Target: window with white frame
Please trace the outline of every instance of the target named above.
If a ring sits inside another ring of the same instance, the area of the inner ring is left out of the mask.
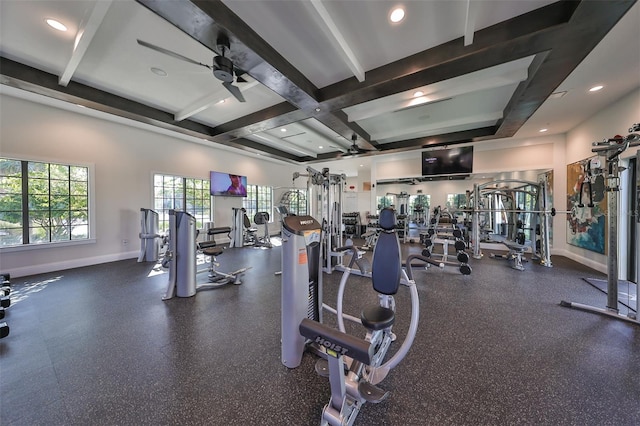
[[[418,194],[416,195],[411,195],[409,198],[409,213],[414,217],[413,221],[418,216],[424,217],[424,214],[428,213],[430,206],[430,195],[426,194]]]
[[[285,193],[280,201],[280,205],[286,206],[289,214],[300,216],[308,214],[307,209],[307,194],[306,190],[294,189],[295,190],[290,190]]]
[[[209,180],[197,179],[170,175],[154,174],[154,210],[159,214],[159,228],[160,232],[167,232],[169,225],[169,210],[178,210],[185,211],[193,215],[196,219],[196,227],[200,229],[204,228],[204,223],[211,221],[211,205],[210,184]]]
[[[393,205],[393,196],[389,195],[384,195],[386,196],[376,196],[377,210],[377,215],[383,209],[387,207],[389,207]]]
[[[269,221],[273,223],[273,192],[272,188],[268,186],[252,185],[247,185],[247,196],[243,200],[243,205],[250,220],[252,221],[257,212],[267,212],[269,215]]]
[[[457,194],[447,194],[446,205],[447,209],[454,210],[466,207],[467,198],[465,193],[461,193]]]
[[[84,166],[0,158],[0,247],[30,245],[89,239],[90,228],[89,219],[89,168]]]

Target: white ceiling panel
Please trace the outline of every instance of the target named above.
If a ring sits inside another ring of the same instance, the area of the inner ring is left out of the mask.
[[[90,107],[95,110],[243,150],[261,151],[268,156],[296,163],[342,159],[356,137],[359,157],[421,149],[425,146],[449,145],[489,139],[534,136],[542,125],[552,132],[565,132],[640,85],[640,4],[625,0],[613,2],[554,2],[546,0],[405,1],[406,19],[395,25],[387,20],[394,2],[378,0],[252,0],[192,1],[113,0],[103,16],[94,0],[74,1],[0,0],[0,89],[7,87]],[[211,71],[220,35],[229,37],[231,50],[225,54],[236,69],[242,64],[247,82],[233,81],[247,102],[239,102]],[[68,32],[55,31],[44,23],[46,18],[56,18],[68,27]],[[555,89],[568,92],[561,100],[545,100]],[[598,83],[606,86],[600,93],[587,95],[586,89]],[[84,29],[95,35],[83,39],[79,49],[73,50]],[[139,39],[156,47],[140,46]]]

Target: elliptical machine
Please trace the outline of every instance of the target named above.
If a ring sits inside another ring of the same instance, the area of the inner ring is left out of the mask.
[[[335,249],[335,251],[352,251],[350,264],[344,270],[338,293],[338,304],[335,310],[323,305],[327,309],[337,314],[339,329],[335,329],[309,318],[303,318],[299,327],[300,333],[308,342],[324,350],[327,359],[317,360],[316,373],[329,378],[331,389],[331,399],[322,412],[321,425],[352,425],[364,402],[381,403],[390,393],[377,386],[407,354],[416,335],[419,316],[419,301],[416,285],[412,278],[411,263],[417,259],[427,263],[433,263],[429,259],[420,255],[412,255],[407,258],[405,271],[402,266],[399,238],[396,232],[396,217],[394,209],[386,208],[380,214],[380,234],[374,250],[370,273],[361,252],[353,245]],[[378,304],[364,308],[359,319],[342,312],[342,300],[347,280],[352,272],[371,277],[374,290],[378,293]],[[397,293],[401,283],[409,288],[411,296],[411,318],[408,332],[401,346],[387,362],[383,362],[392,343],[397,338],[391,330],[395,320],[395,301],[393,295]],[[344,318],[360,323],[366,328],[366,337],[362,339],[345,333]],[[358,265],[359,271],[354,270]]]

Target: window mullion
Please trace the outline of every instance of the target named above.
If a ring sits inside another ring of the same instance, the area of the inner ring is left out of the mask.
[[[47,169],[48,199],[48,230],[49,242],[52,242],[53,229],[52,212],[52,199],[51,194],[52,190],[51,183],[51,164],[47,163]]]
[[[22,238],[23,244],[29,244],[29,203],[28,192],[29,188],[28,183],[28,161],[21,161],[21,175],[22,204]]]

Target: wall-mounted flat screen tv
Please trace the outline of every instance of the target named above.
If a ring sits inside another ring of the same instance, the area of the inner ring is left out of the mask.
[[[247,180],[246,176],[212,171],[210,173],[210,193],[214,196],[226,196],[247,197]]]
[[[462,147],[429,151],[422,151],[422,176],[452,175],[471,174],[473,169],[473,146]]]

